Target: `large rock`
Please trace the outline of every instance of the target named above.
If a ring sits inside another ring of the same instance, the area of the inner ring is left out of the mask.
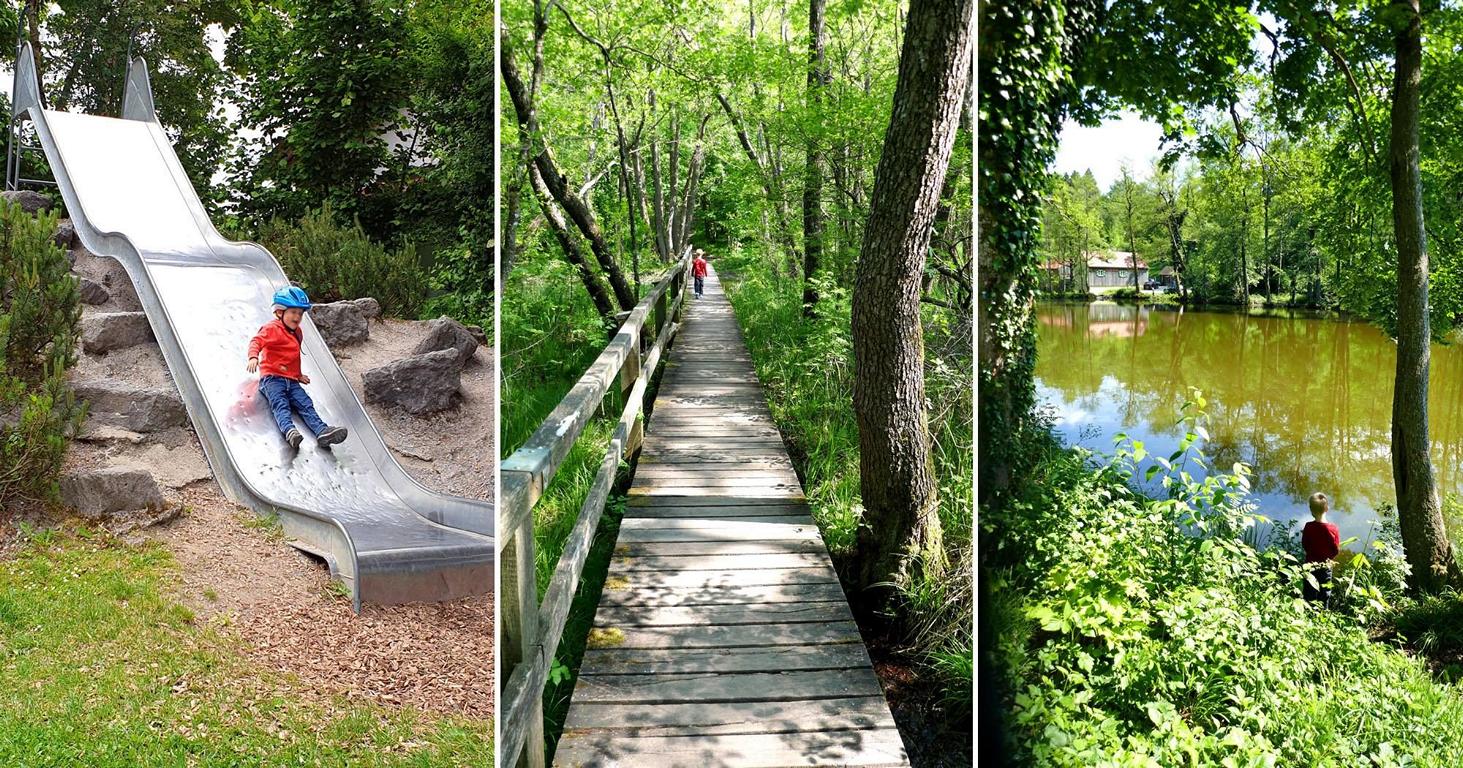
[[[95,518],[122,511],[164,507],[165,501],[153,476],[144,470],[124,468],[109,468],[74,473],[63,477],[60,483],[61,498],[64,504],[86,517]]]
[[[382,318],[382,311],[379,303],[376,299],[369,297],[355,299],[348,302],[357,306],[365,317],[369,320]]]
[[[158,432],[169,428],[187,426],[189,422],[183,401],[174,389],[166,388],[150,388],[134,386],[125,382],[108,379],[100,379],[72,384],[77,398],[88,403],[88,422],[143,433]]]
[[[482,327],[475,325],[468,325],[464,327],[470,333],[480,346],[488,346],[487,334]]]
[[[110,298],[110,292],[100,284],[86,277],[80,277],[79,282],[79,295],[83,302],[90,305],[98,305],[106,303]]]
[[[332,347],[348,346],[364,342],[369,336],[368,320],[361,307],[354,301],[342,301],[330,303],[312,305],[310,314],[316,327],[328,345]]]
[[[456,354],[459,366],[464,365],[473,355],[478,345],[478,341],[466,326],[448,317],[444,316],[427,322],[427,336],[413,348],[413,355],[420,355],[441,350],[452,350]]]
[[[70,250],[76,244],[77,236],[74,226],[69,219],[64,219],[59,221],[53,237],[56,245],[64,249]]]
[[[22,190],[18,191],[5,191],[0,193],[4,198],[14,204],[18,204],[26,213],[35,213],[39,211],[49,211],[52,206],[51,200],[43,194],[30,190]]]
[[[103,354],[112,350],[121,349],[153,341],[153,333],[145,314],[141,312],[108,312],[88,315],[83,317],[81,325],[83,351],[93,354]]]
[[[448,408],[456,402],[460,385],[461,364],[456,349],[446,349],[413,356],[363,372],[363,382],[367,402],[396,406],[415,416],[422,416]]]

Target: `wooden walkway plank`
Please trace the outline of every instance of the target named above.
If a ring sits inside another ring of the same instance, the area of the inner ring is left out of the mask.
[[[732,310],[714,274],[707,277],[705,297],[691,299],[649,416],[628,502],[555,759],[559,766],[770,768],[785,766],[908,766],[908,760],[858,628],[765,398]]]

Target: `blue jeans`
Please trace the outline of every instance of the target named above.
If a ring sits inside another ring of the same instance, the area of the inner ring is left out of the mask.
[[[704,278],[702,277],[694,277],[694,293],[699,296],[703,294]]]
[[[299,382],[279,376],[263,376],[259,384],[259,391],[264,395],[270,406],[276,423],[281,433],[286,433],[295,426],[292,420],[291,411],[297,412],[313,435],[319,435],[327,426],[317,413],[309,396]]]

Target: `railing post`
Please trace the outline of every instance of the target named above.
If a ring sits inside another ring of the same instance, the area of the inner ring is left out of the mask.
[[[507,679],[518,665],[529,663],[536,655],[544,653],[538,621],[538,602],[536,588],[533,519],[531,513],[519,528],[508,533],[512,538],[500,557],[500,594],[508,598],[502,603],[503,679]],[[545,741],[543,721],[542,689],[533,695],[533,704],[527,714],[526,733],[518,760],[513,764],[520,768],[545,768]],[[532,483],[531,473],[505,470],[503,480],[505,487],[511,483]]]

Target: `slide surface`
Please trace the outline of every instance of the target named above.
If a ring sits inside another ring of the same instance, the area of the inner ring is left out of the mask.
[[[146,68],[140,60],[131,63],[122,119],[42,109],[28,45],[18,56],[13,119],[31,119],[81,241],[92,252],[117,259],[130,275],[217,480],[230,498],[261,513],[276,513],[295,546],[321,556],[350,588],[356,604],[450,599],[492,589],[494,508],[490,503],[433,492],[413,480],[393,457],[307,314],[304,324],[303,371],[312,379],[307,388],[325,422],[349,428],[349,439],[331,448],[320,448],[308,437],[296,452],[283,443],[253,377],[244,370],[249,340],[271,317],[271,296],[289,281],[273,255],[257,244],[228,241],[215,230],[153,112]]]

